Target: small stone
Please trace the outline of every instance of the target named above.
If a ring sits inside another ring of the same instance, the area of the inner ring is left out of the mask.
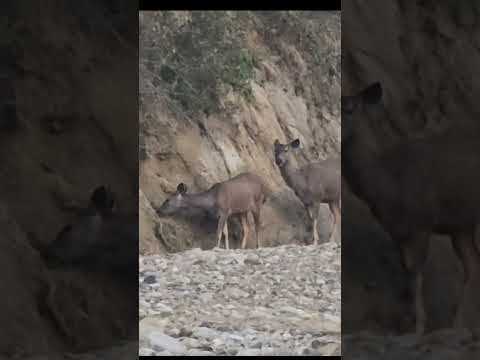
[[[214,296],[210,293],[202,293],[199,297],[200,301],[204,302],[202,303],[207,303],[211,301],[212,301],[213,297]]]
[[[307,318],[312,317],[304,311],[299,309],[294,308],[290,306],[285,306],[279,309],[279,310],[283,312],[292,314],[302,318]]]
[[[185,337],[190,338],[188,337],[192,336],[192,331],[191,329],[183,328],[180,330],[179,337]]]
[[[147,335],[147,338],[150,343],[152,347],[155,351],[167,351],[173,354],[178,354],[178,355],[186,353],[186,349],[184,345],[180,341],[165,334],[159,331],[153,331]]]
[[[169,328],[166,330],[166,334],[174,338],[175,338],[179,337],[180,331],[179,329],[172,327],[174,328]]]
[[[146,338],[149,333],[166,328],[169,323],[168,319],[162,317],[154,316],[150,316],[142,319],[139,324],[139,332],[140,338]]]
[[[311,342],[311,346],[314,350],[315,349],[319,348],[322,344],[322,342],[320,340],[316,339]]]
[[[155,303],[155,308],[152,312],[152,315],[158,315],[162,317],[167,317],[172,315],[173,313],[173,309],[161,303],[157,303],[156,305]]]
[[[215,338],[219,335],[218,334],[216,331],[206,327],[195,327],[192,332],[192,336],[196,337],[197,338],[201,338],[210,340]]]
[[[250,254],[245,258],[244,263],[247,265],[259,265],[262,263],[258,255],[252,254]]]
[[[318,319],[309,319],[311,320],[306,320],[298,323],[299,328],[306,332],[313,334],[318,335],[322,333],[340,333],[341,329],[340,322],[323,319],[324,320]]]
[[[236,355],[237,356],[257,356],[261,354],[261,350],[257,349],[243,349],[239,351],[238,351]]]
[[[262,347],[262,342],[260,341],[256,341],[254,342],[250,345],[252,349],[261,349]]]
[[[194,338],[185,338],[182,343],[184,344],[186,348],[190,349],[195,348],[200,348],[201,346],[201,342]]]
[[[242,342],[244,340],[243,337],[235,334],[230,334],[229,333],[228,338],[233,340],[235,341]]]
[[[190,351],[189,351],[188,355],[195,356],[213,356],[216,354],[210,351],[200,350],[194,349]]]
[[[146,284],[152,284],[156,283],[156,277],[153,275],[149,275],[145,277],[143,281]]]
[[[226,297],[234,299],[238,299],[245,298],[249,296],[249,293],[246,292],[241,289],[235,287],[231,287],[224,290],[224,293]]]
[[[139,351],[139,356],[153,356],[155,355],[155,351],[153,349],[147,348],[140,348]]]
[[[325,356],[331,356],[335,354],[339,348],[340,345],[335,343],[328,343],[328,344],[321,346],[319,346],[312,351],[312,355]]]
[[[212,347],[217,349],[222,346],[225,345],[224,341],[220,338],[216,338],[214,339],[213,339],[212,343]]]

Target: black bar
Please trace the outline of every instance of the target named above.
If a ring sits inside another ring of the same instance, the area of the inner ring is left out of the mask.
[[[163,2],[149,0],[140,0],[139,5],[139,10],[325,10],[341,10],[341,0],[333,1],[317,1],[317,2],[305,0],[299,1],[264,1],[260,2],[256,1],[243,1],[235,3],[215,2],[216,1],[204,2],[200,2],[192,0]]]

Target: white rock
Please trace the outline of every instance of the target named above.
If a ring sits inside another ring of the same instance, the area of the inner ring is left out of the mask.
[[[154,315],[158,315],[162,317],[167,317],[172,315],[173,314],[173,310],[172,308],[161,303],[157,303],[154,305],[154,309],[151,313]]]
[[[322,345],[313,349],[312,354],[312,355],[327,356],[331,356],[335,354],[335,352],[339,349],[340,345],[335,343],[327,343],[329,344]]]
[[[198,350],[195,349],[188,352],[188,355],[195,356],[212,356],[216,354],[210,351]]]
[[[244,338],[241,336],[234,334],[229,334],[225,336],[229,339],[233,339],[232,340],[240,342],[244,341]]]
[[[242,261],[247,265],[260,265],[262,262],[258,255],[254,254],[250,254]]]
[[[238,351],[236,355],[237,356],[258,356],[263,352],[259,349],[243,349],[239,351]]]
[[[201,347],[201,342],[194,338],[185,338],[182,342],[185,346],[186,348],[191,349],[197,348]]]
[[[152,348],[156,351],[166,351],[170,353],[178,355],[185,354],[187,351],[186,347],[178,340],[167,335],[159,331],[151,331],[147,336],[147,338],[150,343]]]
[[[202,303],[207,303],[211,301],[212,301],[213,297],[214,296],[210,293],[202,293],[199,297],[200,301],[204,302]]]
[[[141,320],[139,324],[139,334],[140,338],[143,338],[153,331],[162,331],[169,323],[168,319],[164,319],[166,318],[151,316],[153,317],[146,317]]]
[[[153,349],[147,348],[140,348],[139,351],[139,356],[153,356],[155,355],[155,351]]]
[[[206,327],[195,327],[192,332],[192,336],[196,337],[197,338],[201,338],[210,340],[215,338],[219,335],[218,334],[216,331]]]

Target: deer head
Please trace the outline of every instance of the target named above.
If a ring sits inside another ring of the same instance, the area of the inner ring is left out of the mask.
[[[275,161],[277,165],[277,166],[281,167],[285,166],[288,162],[289,160],[288,158],[290,154],[292,149],[296,149],[299,148],[300,144],[300,140],[296,139],[291,142],[287,144],[283,144],[278,141],[278,138],[274,143],[274,151]]]
[[[184,203],[184,196],[187,192],[187,186],[183,183],[178,184],[176,192],[170,198],[166,199],[159,209],[156,211],[161,215],[170,215],[174,213],[178,210],[183,207]]]

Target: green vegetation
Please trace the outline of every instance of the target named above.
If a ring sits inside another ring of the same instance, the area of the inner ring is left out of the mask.
[[[254,100],[251,85],[261,61],[273,62],[283,73],[296,77],[296,65],[290,56],[288,48],[293,45],[300,54],[311,72],[309,79],[314,83],[329,76],[332,69],[330,63],[340,64],[340,42],[335,40],[335,32],[340,30],[340,13],[336,12],[332,18],[332,12],[302,11],[161,11],[157,12],[140,12],[140,97],[147,96],[162,97],[174,111],[179,111],[189,115],[204,113],[229,112],[238,106],[238,102],[226,95],[233,93],[248,101]],[[333,70],[339,74],[340,68]]]
[[[244,42],[245,36],[242,25],[242,19],[246,17],[245,13],[236,13],[225,11],[205,12],[195,11],[190,13],[174,12],[147,13],[141,18],[140,31],[140,64],[150,71],[150,77],[154,88],[175,101],[186,112],[192,114],[202,111],[206,113],[218,111],[221,99],[229,89],[228,85],[236,92],[248,100],[252,99],[252,91],[250,81],[254,75],[255,60],[245,47]]]

